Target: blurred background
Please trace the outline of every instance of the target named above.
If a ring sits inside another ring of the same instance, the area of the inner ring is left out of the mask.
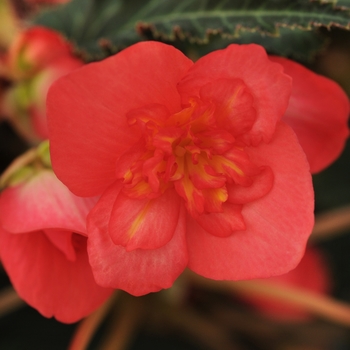
[[[228,349],[277,350],[350,350],[350,317],[349,310],[343,321],[327,317],[327,312],[312,311],[306,307],[306,311],[300,311],[294,304],[289,308],[281,307],[273,296],[266,299],[245,293],[245,289],[240,286],[229,291],[220,285],[198,282],[195,278],[184,276],[169,290],[139,298],[118,291],[112,304],[96,327],[96,333],[87,349],[123,349],[127,350],[168,349],[209,349],[224,350]],[[316,225],[314,234],[310,237],[310,247],[317,256],[318,263],[299,267],[304,279],[295,278],[293,283],[301,287],[311,279],[316,278],[320,291],[336,301],[350,305],[350,141],[340,158],[327,169],[313,176],[316,196]],[[35,310],[21,302],[13,292],[8,278],[4,270],[0,267],[0,350],[40,349],[60,350],[68,348],[79,324],[68,325],[43,317]],[[309,61],[301,60],[309,68],[338,82],[350,97],[350,31],[338,28],[318,28],[317,33],[327,44]],[[0,119],[0,172],[4,171],[13,160],[30,147],[5,118]],[[10,2],[17,22],[23,21],[38,10],[38,6],[24,1],[17,0]],[[205,52],[212,50],[216,44],[214,39],[210,45],[196,46],[178,42],[178,46],[192,57],[198,57]],[[11,40],[11,27],[17,25],[10,21],[5,25],[5,17],[1,17],[0,30],[6,30],[5,40]],[[8,81],[1,79],[0,90],[6,88]]]

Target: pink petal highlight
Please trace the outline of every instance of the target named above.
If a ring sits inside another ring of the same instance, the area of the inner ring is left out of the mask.
[[[97,202],[97,198],[81,198],[74,195],[60,182],[51,170],[43,170],[26,182],[18,185],[14,187],[10,187],[1,193],[0,200],[0,225],[7,231],[14,233],[21,233],[34,231],[51,228],[57,228],[80,233],[85,235],[86,229],[86,217],[88,213]]]

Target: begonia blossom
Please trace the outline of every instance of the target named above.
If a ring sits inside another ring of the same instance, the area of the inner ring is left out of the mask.
[[[54,317],[63,322],[74,322],[88,315],[103,303],[110,295],[112,290],[96,285],[88,259],[86,245],[87,241],[86,232],[86,216],[96,202],[96,198],[83,198],[75,196],[58,179],[45,161],[45,154],[40,147],[39,152],[32,150],[16,160],[2,178],[2,185],[7,187],[0,195],[0,255],[2,263],[15,289],[20,297],[46,317]]]
[[[31,141],[36,141],[48,138],[47,124],[46,119],[46,97],[48,89],[55,80],[80,66],[84,63],[79,59],[73,56],[72,47],[60,34],[50,29],[36,26],[23,31],[16,38],[10,47],[7,54],[3,57],[0,72],[6,79],[12,82],[11,86],[4,94],[0,109],[3,114],[8,117],[10,121],[20,133],[27,139]]]
[[[326,88],[330,95],[327,102],[334,101],[333,113],[324,117],[318,130],[329,129],[329,137],[326,141],[344,144],[347,133],[348,101],[342,90],[333,83],[286,59],[269,59],[264,49],[257,45],[231,45],[226,49],[212,52],[194,63],[174,47],[155,42],[141,42],[105,60],[82,67],[55,82],[48,93],[48,116],[53,168],[59,179],[77,196],[101,196],[87,218],[89,260],[97,283],[102,286],[123,289],[136,296],[170,287],[186,267],[205,277],[218,280],[236,280],[267,277],[284,273],[295,267],[303,255],[306,242],[312,230],[314,200],[309,164],[316,158],[327,158],[320,168],[336,158],[340,151],[340,146],[331,154],[317,149],[302,149],[298,138],[315,136],[307,125],[317,125],[318,115],[324,112],[323,101],[307,104],[309,96],[292,95],[303,87],[313,89],[315,82]],[[301,111],[312,121],[305,124],[303,119],[292,119]]]

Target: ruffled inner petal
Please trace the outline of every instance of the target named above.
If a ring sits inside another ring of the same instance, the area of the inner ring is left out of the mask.
[[[222,212],[218,213],[202,214],[196,218],[196,222],[207,232],[215,236],[220,237],[227,237],[236,232],[237,231],[245,230],[246,226],[243,217],[241,213],[242,206],[229,203],[224,203],[222,206]]]
[[[88,230],[89,234],[88,247],[89,258],[96,281],[100,285],[124,290],[136,296],[158,291],[162,289],[171,287],[175,280],[186,267],[188,259],[185,235],[186,231],[186,214],[183,206],[181,207],[176,228],[172,238],[167,244],[160,248],[151,250],[137,249],[129,252],[123,247],[119,245],[115,245],[111,239],[108,230],[108,225],[111,214],[112,208],[119,190],[117,185],[111,187],[101,196],[100,204],[95,207],[89,215],[88,220]]]
[[[256,119],[256,112],[254,106],[254,99],[248,88],[241,79],[219,79],[206,84],[200,90],[200,96],[203,101],[209,101],[215,105],[215,117],[217,126],[230,132],[230,134],[236,137],[247,133],[252,127]]]
[[[168,190],[162,195],[154,199],[133,199],[128,197],[122,193],[119,194],[114,203],[109,224],[109,234],[114,244],[124,246],[127,252],[137,249],[156,249],[162,247],[170,241],[178,224],[180,204],[180,199],[175,194],[175,190]]]
[[[223,50],[219,50],[212,52],[196,61],[178,85],[178,89],[181,95],[183,104],[187,104],[190,98],[194,96],[199,97],[202,87],[219,79],[238,79],[244,82],[248,90],[252,95],[254,99],[254,108],[256,112],[256,120],[253,126],[245,136],[246,140],[250,140],[253,144],[257,144],[262,141],[268,142],[271,138],[275,130],[276,124],[282,117],[287,108],[291,92],[292,84],[292,79],[287,75],[283,73],[283,67],[270,61],[265,51],[261,46],[253,44],[247,45],[239,45],[233,44]]]
[[[257,175],[252,177],[252,182],[250,186],[241,186],[233,184],[227,185],[228,197],[228,202],[238,204],[243,204],[251,202],[263,197],[272,189],[274,182],[274,176],[273,172],[270,167],[260,167],[260,173]]]

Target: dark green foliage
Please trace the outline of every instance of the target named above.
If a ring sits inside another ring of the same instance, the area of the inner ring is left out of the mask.
[[[141,40],[152,39],[179,44],[185,50],[189,44],[201,45],[200,49],[207,51],[235,42],[245,43],[254,42],[263,45],[272,53],[291,56],[303,60],[307,60],[322,47],[322,41],[316,30],[319,26],[350,28],[350,11],[340,6],[350,5],[350,0],[341,0],[334,2],[299,0],[271,0],[267,1],[253,0],[100,0],[73,0],[69,3],[41,13],[33,22],[58,30],[75,43],[79,52],[83,54],[86,60],[99,59]]]

